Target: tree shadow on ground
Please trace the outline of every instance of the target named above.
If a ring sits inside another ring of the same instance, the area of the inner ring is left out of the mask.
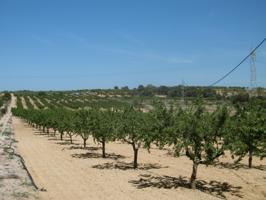
[[[46,133],[41,132],[43,131],[34,131],[34,135],[38,135],[43,136],[48,134]]]
[[[190,183],[188,178],[186,177],[179,176],[178,178],[169,176],[152,176],[148,174],[143,174],[138,176],[142,177],[138,180],[132,180],[128,182],[131,183],[136,187],[140,189],[151,187],[158,188],[170,189],[174,189],[180,187],[190,189]],[[240,198],[244,198],[242,197],[240,189],[243,187],[237,186],[233,186],[226,182],[222,182],[214,181],[207,182],[202,180],[198,180],[196,181],[197,189],[203,192],[214,196],[220,198],[226,199],[225,193],[229,193],[230,195],[239,197]]]
[[[63,141],[59,140],[61,142],[56,142],[56,144],[63,145],[79,145],[77,144],[72,144],[68,141],[64,141],[63,139]]]
[[[230,163],[220,162],[222,163],[217,163],[214,165],[215,167],[224,168],[237,170],[240,169],[255,169],[263,171],[266,171],[266,165],[262,165],[252,166],[252,168],[249,168],[247,164],[237,163]]]
[[[75,158],[80,158],[84,159],[91,158],[102,158],[102,154],[93,152],[86,152],[88,153],[74,154],[70,155]],[[106,158],[116,160],[125,158],[124,156],[117,154],[113,154],[115,153],[110,154],[106,153]]]
[[[85,147],[85,148],[82,146],[79,145],[77,146],[78,145],[69,147],[69,150],[77,150],[75,149],[81,150],[85,150],[96,151],[102,148],[98,147]]]
[[[48,140],[52,141],[56,141],[61,140],[55,137],[51,137],[53,138],[48,138]]]
[[[50,136],[52,137],[47,139],[51,141],[59,141],[59,142],[55,144],[64,145],[73,145],[75,146],[80,145],[75,143],[77,140],[72,140],[72,144],[70,139],[65,139],[61,140],[61,139],[54,136]]]
[[[122,162],[118,162],[112,163],[108,162],[108,163],[101,164],[92,166],[92,168],[103,169],[113,169],[126,170],[130,170],[134,169],[132,161],[131,163]],[[147,164],[139,164],[137,169],[140,170],[158,169],[163,168],[168,168],[168,166],[164,167],[160,165],[155,163],[156,164],[149,163]]]
[[[40,136],[44,136],[48,137],[48,140],[56,140],[56,138],[53,133],[49,133],[49,134],[45,132],[39,131],[34,131],[34,135]]]

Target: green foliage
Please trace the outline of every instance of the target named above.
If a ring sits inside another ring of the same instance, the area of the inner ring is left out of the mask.
[[[240,93],[236,95],[233,95],[231,98],[232,103],[236,105],[236,104],[248,102],[249,100],[249,94],[245,92],[246,93]]]
[[[228,112],[225,107],[219,107],[214,113],[205,112],[201,102],[197,102],[194,106],[185,110],[178,110],[174,113],[172,109],[167,110],[167,108],[161,104],[155,107],[157,109],[152,112],[155,119],[153,127],[157,130],[157,139],[161,146],[167,145],[174,145],[175,151],[178,157],[183,151],[187,157],[193,162],[193,168],[191,178],[191,187],[196,188],[195,182],[197,173],[197,168],[199,164],[204,164],[209,165],[217,158],[222,155],[224,151],[224,147],[222,142],[222,138],[226,131],[227,127]]]
[[[231,129],[228,133],[225,138],[225,142],[227,146],[231,151],[234,155],[239,156],[237,162],[241,160],[248,152],[249,156],[249,167],[252,167],[252,159],[253,155],[264,157],[266,156],[266,111],[265,102],[257,99],[251,99],[248,102],[236,105],[236,112],[231,118]]]
[[[219,108],[213,113],[205,112],[200,103],[194,107],[183,111],[179,110],[174,116],[176,121],[172,130],[168,132],[172,135],[170,135],[168,143],[170,145],[174,144],[175,146],[177,156],[184,149],[187,155],[191,160],[199,163],[200,164],[211,164],[216,158],[222,154],[224,149],[221,142],[222,137],[226,130],[226,126],[228,113],[225,107]]]
[[[151,133],[150,126],[150,120],[149,115],[148,113],[144,113],[138,108],[133,107],[135,106],[127,106],[120,114],[119,121],[117,129],[117,136],[116,134],[117,139],[121,140],[128,143],[128,144],[132,145],[133,151],[134,151],[134,155],[133,168],[137,168],[138,164],[137,161],[138,155],[138,151],[142,144],[144,147],[149,148],[151,142],[150,137]]]
[[[6,100],[6,102],[11,100],[11,94],[7,92],[5,92],[2,98],[5,102]]]
[[[87,110],[83,109],[78,111],[77,110],[75,120],[75,124],[74,128],[76,133],[83,139],[83,143],[84,149],[86,146],[86,141],[87,141],[89,137],[92,133],[94,129],[93,118],[93,114],[94,114],[92,110]]]
[[[179,114],[179,112],[175,113],[172,106],[168,110],[165,104],[159,101],[155,101],[153,104],[154,109],[150,112],[150,121],[152,122],[150,128],[151,128],[151,132],[149,136],[149,143],[155,142],[157,146],[161,148],[168,144],[172,142],[176,144],[176,140],[175,142],[173,141],[177,139],[176,135],[173,135],[175,126],[177,121],[176,122],[176,117],[178,117],[174,114]]]
[[[4,115],[6,112],[6,108],[1,108],[0,111],[0,116]]]
[[[41,91],[36,94],[40,97],[48,96],[47,95],[47,93],[43,91]]]
[[[7,109],[7,105],[10,100],[11,100],[11,96],[10,93],[6,92],[1,96],[0,97],[0,117],[6,113]]]
[[[93,116],[93,126],[92,124],[93,129],[92,133],[94,140],[102,144],[102,157],[104,158],[106,157],[105,152],[105,146],[106,142],[110,141],[114,141],[116,139],[115,136],[116,127],[117,117],[117,112],[110,110],[111,109],[106,110],[98,109],[93,109],[91,113]]]

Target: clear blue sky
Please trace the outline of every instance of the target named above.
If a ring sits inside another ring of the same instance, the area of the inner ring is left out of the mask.
[[[176,85],[181,84],[183,79],[187,85],[207,85],[213,82],[235,66],[248,52],[252,48],[266,36],[266,0],[260,0],[165,0],[8,0],[0,0],[0,90],[35,89],[33,90],[56,89],[110,88],[116,85],[123,86],[136,87],[140,84],[169,85]],[[246,63],[219,85],[249,86],[249,62]],[[266,42],[257,53],[257,84],[266,88]]]

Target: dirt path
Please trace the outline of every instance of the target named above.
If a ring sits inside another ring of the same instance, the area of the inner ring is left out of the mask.
[[[23,160],[20,156],[17,151],[17,147],[16,142],[14,138],[14,133],[12,125],[11,110],[11,106],[15,106],[15,98],[13,98],[10,106],[9,104],[7,112],[0,121],[1,126],[0,127],[0,200],[16,200],[21,199],[36,200],[38,196],[38,192],[32,183],[30,177],[25,169],[23,164]]]
[[[12,108],[16,108],[17,106],[16,107],[17,99],[17,98],[12,92],[11,97],[10,110]]]

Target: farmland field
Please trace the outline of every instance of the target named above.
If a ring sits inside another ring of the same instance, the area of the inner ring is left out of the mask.
[[[77,135],[73,135],[73,143],[71,144],[68,136],[64,135],[62,141],[58,132],[54,136],[54,131],[51,127],[48,134],[30,125],[21,118],[13,116],[12,121],[19,154],[24,158],[26,166],[38,188],[38,199],[63,199],[67,200],[78,199],[120,199],[218,199],[222,198],[231,199],[264,199],[266,195],[265,191],[266,183],[266,160],[261,161],[258,157],[253,158],[253,168],[249,169],[247,165],[247,156],[237,165],[234,164],[227,150],[217,164],[208,166],[200,165],[198,169],[197,184],[197,190],[191,190],[189,182],[192,168],[191,162],[184,154],[177,158],[173,156],[174,152],[171,146],[160,149],[153,144],[148,152],[145,148],[139,148],[138,169],[134,169],[131,162],[133,160],[132,147],[121,140],[106,142],[106,158],[102,158],[101,145],[90,136],[84,149],[82,139]],[[24,109],[45,110],[52,108],[64,107],[71,112],[82,108],[96,106],[99,102],[102,108],[109,106],[121,109],[123,105],[131,102],[131,98],[121,101],[120,97],[111,99],[95,96],[81,94],[73,96],[68,94],[61,101],[52,94],[47,93],[45,97],[38,95],[20,94],[12,95],[11,107],[20,107]],[[151,105],[147,103],[143,106],[153,109]]]

